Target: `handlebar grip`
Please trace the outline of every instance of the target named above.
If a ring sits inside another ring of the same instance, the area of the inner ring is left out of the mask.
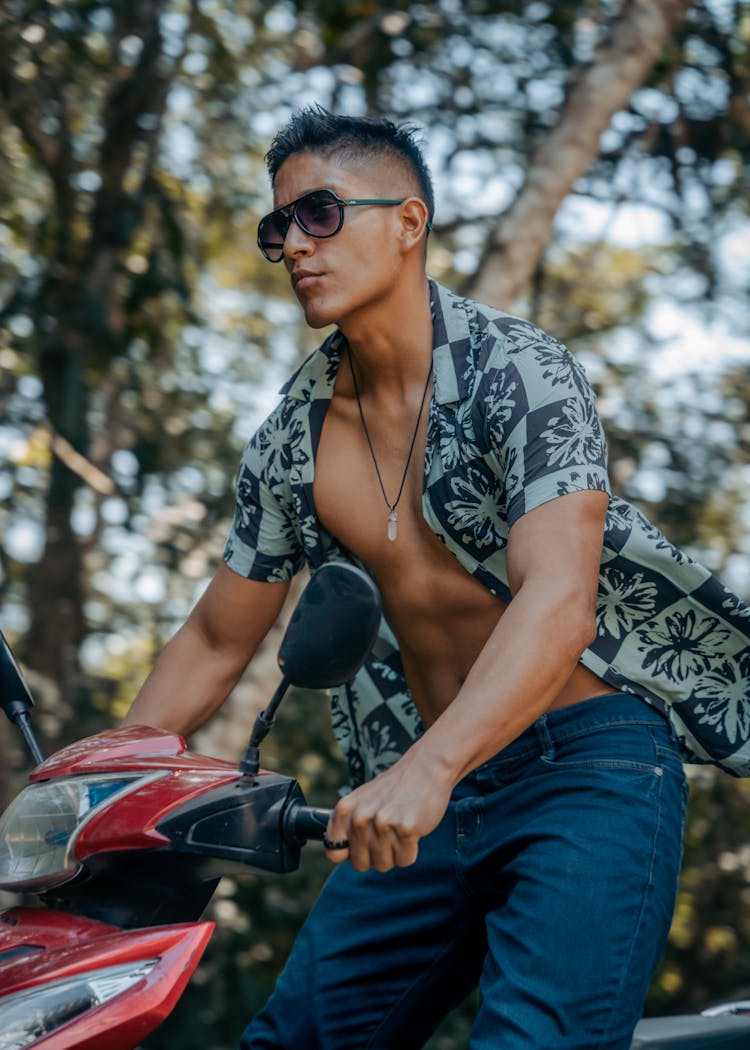
[[[307,806],[293,801],[288,810],[284,820],[284,836],[294,842],[303,842],[309,840],[323,841],[329,819],[333,811],[329,809]]]

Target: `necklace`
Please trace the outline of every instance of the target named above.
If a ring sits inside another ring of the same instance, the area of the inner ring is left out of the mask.
[[[432,361],[429,369],[407,458],[396,498],[392,503],[388,499],[363,411],[351,354],[347,347],[348,357],[360,418],[376,473],[382,495],[389,512],[387,522],[387,539],[392,542],[397,539],[397,530],[398,514],[396,509],[402,495],[420,424],[432,372]]]

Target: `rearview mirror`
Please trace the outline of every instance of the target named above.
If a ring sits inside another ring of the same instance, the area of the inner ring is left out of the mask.
[[[365,572],[346,562],[324,564],[312,575],[293,612],[279,650],[277,659],[284,677],[265,709],[258,713],[250,739],[239,767],[245,777],[254,777],[259,770],[259,746],[273,726],[276,710],[290,685],[312,689],[320,689],[340,685],[352,679],[364,663],[376,639],[382,614],[381,598],[376,585]]]
[[[382,613],[381,598],[375,585],[367,574],[355,566],[343,562],[326,564],[316,571],[305,588],[291,617],[278,654],[278,663],[286,680],[294,686],[313,689],[320,689],[340,685],[352,679],[362,666],[376,639]]]

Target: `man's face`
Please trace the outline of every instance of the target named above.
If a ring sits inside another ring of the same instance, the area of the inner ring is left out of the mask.
[[[342,229],[332,237],[323,239],[310,236],[292,221],[285,239],[283,260],[308,324],[314,329],[333,324],[344,325],[348,319],[387,297],[400,273],[403,258],[399,249],[399,206],[346,206]],[[402,198],[410,195],[405,179],[397,170],[387,177],[376,166],[369,175],[364,165],[344,165],[335,157],[328,158],[313,152],[303,152],[290,155],[277,172],[274,188],[274,209],[283,206],[314,190],[332,189],[343,199]]]

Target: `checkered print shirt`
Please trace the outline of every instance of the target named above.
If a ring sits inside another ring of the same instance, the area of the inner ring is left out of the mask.
[[[562,344],[529,322],[457,296],[431,280],[434,372],[424,466],[423,515],[429,526],[470,574],[506,603],[510,601],[506,560],[508,533],[515,521],[537,506],[571,492],[594,489],[610,493],[599,578],[596,639],[583,654],[580,662],[611,685],[667,708],[686,760],[715,763],[738,776],[750,776],[750,609],[695,560],[673,546],[638,510],[610,492],[606,464],[606,441],[596,412],[595,399],[583,369]],[[346,340],[336,331],[308,358],[281,391],[282,400],[249,441],[238,472],[235,520],[223,554],[226,564],[241,576],[260,581],[287,581],[307,564],[312,570],[329,560],[355,560],[317,520],[313,499],[315,456]],[[348,763],[354,785],[391,766],[422,730],[409,694],[395,638],[383,619],[379,640],[366,664],[352,682],[331,692],[333,727]]]

